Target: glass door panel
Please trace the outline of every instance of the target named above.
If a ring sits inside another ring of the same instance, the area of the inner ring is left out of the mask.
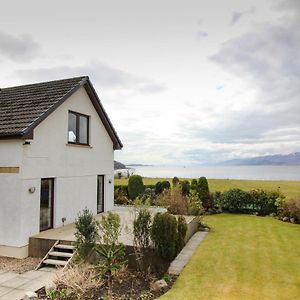
[[[97,213],[100,213],[104,211],[104,175],[98,175],[97,178]]]
[[[54,179],[52,178],[49,178],[45,179],[41,179],[41,184],[40,205],[40,231],[46,230],[52,228],[53,228],[53,215],[54,193]]]

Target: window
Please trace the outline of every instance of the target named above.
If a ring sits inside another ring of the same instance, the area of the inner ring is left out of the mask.
[[[85,115],[75,112],[73,112],[69,111],[68,116],[68,143],[80,144],[87,145],[89,144],[89,117]]]

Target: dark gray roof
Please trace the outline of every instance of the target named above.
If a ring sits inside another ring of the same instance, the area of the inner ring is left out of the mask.
[[[122,144],[115,131],[88,77],[84,76],[80,77],[51,81],[27,85],[5,88],[1,89],[0,94],[0,138],[4,139],[9,138],[33,138],[33,129],[69,97],[82,86],[84,86],[91,99],[92,102],[112,140],[114,144],[114,149],[122,149]]]

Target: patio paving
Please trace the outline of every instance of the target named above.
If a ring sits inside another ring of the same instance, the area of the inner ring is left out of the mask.
[[[133,222],[135,218],[135,214],[136,210],[134,207],[129,207],[115,206],[113,211],[118,213],[120,217],[122,229],[120,236],[119,241],[125,245],[132,246],[133,244],[133,234],[132,236],[133,228]],[[32,236],[33,238],[55,240],[60,240],[74,242],[76,237],[74,236],[75,230],[75,224],[71,223],[62,227],[52,229],[44,231],[36,235]],[[167,211],[163,208],[155,208],[149,208],[152,213]],[[102,217],[107,213],[101,213],[95,216],[98,221],[102,219]],[[194,217],[186,216],[188,222],[190,222]]]
[[[36,291],[43,287],[52,281],[54,275],[56,270],[52,268],[43,268],[36,271],[32,270],[22,274],[6,271],[0,270],[0,300],[20,300],[24,296],[26,292],[31,291]]]

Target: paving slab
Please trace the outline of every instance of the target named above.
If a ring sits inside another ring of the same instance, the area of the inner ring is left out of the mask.
[[[5,294],[6,294],[11,291],[11,288],[0,286],[0,297]]]
[[[2,283],[18,276],[18,274],[14,272],[10,272],[8,271],[6,272],[5,272],[1,274],[0,275],[0,284],[2,284]]]
[[[29,282],[30,280],[30,279],[19,277],[21,276],[17,276],[11,279],[1,283],[1,287],[2,286],[10,288],[17,288],[22,285],[24,285],[24,284]]]
[[[24,297],[25,293],[29,291],[33,291],[34,292],[43,287],[52,281],[56,273],[56,269],[52,268],[43,268],[37,271],[33,270],[22,274],[11,272],[4,272],[0,273],[0,300],[19,300]]]
[[[169,274],[178,275],[179,275],[192,256],[193,254],[207,234],[207,232],[200,231],[195,233],[188,242],[178,255],[173,261],[170,265],[168,272]]]

